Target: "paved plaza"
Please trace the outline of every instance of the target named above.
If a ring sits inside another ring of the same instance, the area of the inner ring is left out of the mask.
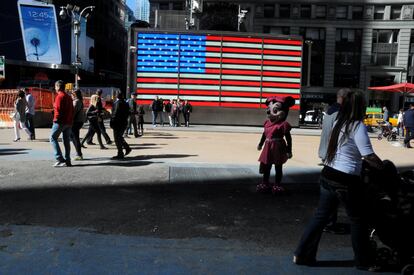
[[[127,139],[134,151],[123,161],[109,160],[116,152],[115,146],[109,145],[109,150],[100,150],[98,145],[83,149],[85,160],[73,162],[73,167],[53,168],[53,151],[48,139],[51,129],[36,129],[37,140],[13,143],[13,129],[0,129],[0,263],[0,274],[334,274],[365,274],[354,269],[349,235],[324,234],[318,258],[321,264],[313,268],[296,266],[291,263],[292,252],[304,227],[315,209],[318,197],[317,179],[321,168],[317,154],[320,129],[293,129],[293,156],[284,167],[284,180],[288,193],[277,197],[255,193],[255,184],[262,178],[258,173],[258,152],[256,147],[261,135],[260,127],[194,126],[189,128],[147,127],[144,137]],[[400,169],[412,169],[414,165],[414,150],[402,148],[401,143],[372,138],[374,149],[381,158],[393,160]],[[348,223],[342,208],[338,216],[341,222]]]

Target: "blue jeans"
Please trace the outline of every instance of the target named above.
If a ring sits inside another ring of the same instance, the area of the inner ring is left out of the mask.
[[[351,237],[354,253],[356,266],[367,266],[373,263],[372,255],[373,256],[370,245],[368,225],[365,218],[364,194],[361,181],[350,182],[345,186],[332,186],[321,176],[320,198],[318,207],[314,216],[306,228],[303,234],[299,244],[294,254],[301,258],[309,260],[316,259],[317,251],[324,227],[329,223],[331,215],[335,212],[339,201],[343,202],[348,216],[351,222]]]
[[[158,111],[152,111],[152,124],[153,126],[156,125],[156,121],[158,116]]]
[[[50,139],[50,141],[52,144],[55,154],[55,156],[56,160],[61,161],[70,161],[70,146],[71,126],[69,125],[61,125],[57,123],[53,123]],[[60,148],[58,141],[58,139],[61,133],[63,133],[63,141],[65,149],[65,158],[63,158],[61,149]]]

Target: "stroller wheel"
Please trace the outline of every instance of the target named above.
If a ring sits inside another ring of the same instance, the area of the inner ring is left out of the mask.
[[[377,140],[382,140],[382,134],[379,134],[377,138],[379,139]]]
[[[385,247],[382,247],[377,249],[376,254],[377,262],[383,263],[387,263],[391,260],[392,256],[392,253],[390,249]]]
[[[408,264],[406,265],[405,265],[401,272],[402,275],[413,275],[414,273],[414,264]]]

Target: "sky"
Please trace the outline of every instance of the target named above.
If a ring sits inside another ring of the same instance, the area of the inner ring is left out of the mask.
[[[136,4],[137,0],[128,0],[126,1],[129,8],[133,11],[135,11],[136,7]]]

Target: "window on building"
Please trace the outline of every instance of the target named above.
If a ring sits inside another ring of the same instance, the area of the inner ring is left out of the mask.
[[[184,10],[184,2],[173,2],[172,4],[173,10]]]
[[[336,18],[339,19],[346,19],[347,17],[347,15],[348,11],[347,6],[337,6],[336,9]]]
[[[385,10],[385,6],[375,6],[374,15],[374,19],[377,20],[383,20],[384,18]]]
[[[159,3],[159,10],[169,10],[169,3],[168,2],[166,3]]]
[[[289,35],[290,33],[290,27],[271,27],[270,32],[271,34],[282,35]]]
[[[312,86],[323,86],[324,76],[325,45],[325,29],[321,28],[300,28],[300,33],[305,41],[310,40],[312,41],[311,45],[311,53],[309,53],[309,48],[310,48],[306,42],[304,43],[303,64],[302,85],[306,85],[307,81],[308,74],[307,70],[308,66],[307,63],[309,54],[311,54],[311,64],[310,81]]]
[[[358,19],[356,20],[363,19],[363,6],[352,6],[352,19]]]
[[[273,18],[275,14],[275,5],[273,4],[265,4],[264,7],[264,17],[267,18]]]
[[[391,66],[395,66],[396,62],[396,59],[398,51],[398,42],[399,30],[373,30],[372,51],[371,59],[371,63],[376,65]]]
[[[317,5],[316,8],[315,13],[315,17],[318,18],[326,18],[326,12],[327,10],[326,5]]]
[[[281,4],[279,7],[279,17],[282,18],[290,18],[290,5],[288,4]]]
[[[336,31],[335,58],[334,85],[336,87],[350,87],[355,88],[359,87],[359,78],[361,53],[362,29],[342,29],[338,28]]]
[[[392,5],[391,8],[391,19],[395,20],[397,19],[401,19],[401,15],[402,5]]]
[[[301,18],[311,18],[311,5],[301,5]]]
[[[263,11],[264,7],[263,4],[257,4],[255,7],[255,16],[258,17],[263,17]]]

